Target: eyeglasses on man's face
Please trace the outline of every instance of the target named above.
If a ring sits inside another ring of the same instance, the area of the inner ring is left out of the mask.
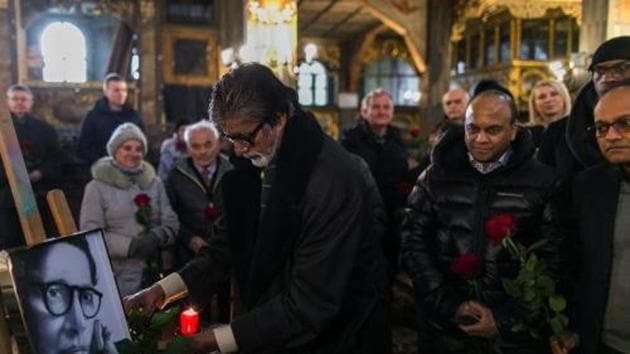
[[[597,80],[604,76],[604,75],[622,77],[630,76],[630,61],[620,61],[620,62],[610,65],[605,66],[601,65],[597,66],[592,69],[593,77]]]
[[[608,133],[611,127],[619,134],[626,134],[630,133],[630,116],[628,117],[624,117],[619,119],[612,123],[607,123],[600,121],[595,122],[595,125],[588,128],[588,131],[594,132],[597,137],[605,137]]]
[[[45,305],[50,314],[57,316],[61,316],[67,314],[74,302],[74,295],[77,294],[79,302],[83,315],[88,319],[95,317],[99,311],[101,305],[102,293],[91,287],[82,287],[72,286],[58,282],[42,283],[42,292]]]
[[[232,143],[238,143],[246,147],[251,147],[255,145],[255,139],[259,131],[263,128],[266,123],[267,125],[267,120],[263,120],[248,134],[243,134],[239,133],[235,134],[230,134],[226,133],[222,128],[221,131],[222,136]]]

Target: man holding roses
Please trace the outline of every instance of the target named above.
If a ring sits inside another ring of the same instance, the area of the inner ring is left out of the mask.
[[[467,108],[464,127],[450,129],[435,148],[433,163],[418,181],[411,196],[403,225],[401,255],[402,265],[414,282],[420,321],[421,346],[423,353],[546,353],[549,347],[545,340],[533,338],[526,333],[511,331],[520,318],[526,315],[523,305],[506,293],[502,283],[502,278],[516,278],[520,266],[498,239],[497,227],[526,247],[542,240],[546,241],[538,253],[554,275],[560,264],[559,247],[563,237],[556,227],[551,204],[556,179],[554,171],[534,160],[534,146],[529,135],[515,125],[517,111],[512,97],[506,89],[496,84],[475,96]],[[511,216],[498,218],[503,213]]]

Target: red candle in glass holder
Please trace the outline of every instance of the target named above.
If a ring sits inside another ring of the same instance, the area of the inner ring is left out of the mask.
[[[188,336],[193,335],[197,333],[199,328],[199,313],[192,308],[188,308],[187,310],[181,312],[180,317],[180,333],[184,336]]]

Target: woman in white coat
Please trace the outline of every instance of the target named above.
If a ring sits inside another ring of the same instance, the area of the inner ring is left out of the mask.
[[[103,229],[116,280],[122,296],[132,294],[141,289],[143,284],[143,274],[147,275],[147,260],[158,255],[161,248],[173,244],[179,225],[177,218],[170,205],[162,183],[156,176],[154,168],[144,160],[147,150],[146,138],[140,129],[132,123],[126,123],[119,126],[112,134],[107,144],[108,156],[100,159],[92,165],[91,171],[93,179],[86,186],[80,213],[80,225],[82,230],[99,228]],[[156,279],[146,279],[151,282]]]

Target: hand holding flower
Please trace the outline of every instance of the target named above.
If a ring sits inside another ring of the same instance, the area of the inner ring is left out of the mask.
[[[469,316],[478,319],[478,322],[468,325],[459,325],[459,328],[470,336],[474,336],[488,338],[495,338],[498,334],[497,325],[492,310],[476,301],[469,301],[462,304],[457,311],[457,315],[462,316]]]

